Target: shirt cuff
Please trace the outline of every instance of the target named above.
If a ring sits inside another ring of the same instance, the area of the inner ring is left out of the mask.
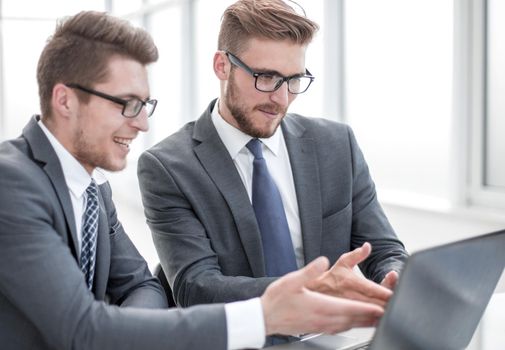
[[[227,323],[227,338],[228,350],[233,350],[247,348],[259,348],[263,347],[265,340],[265,328],[263,315],[263,311],[260,298],[253,298],[253,299],[225,304],[225,311]]]

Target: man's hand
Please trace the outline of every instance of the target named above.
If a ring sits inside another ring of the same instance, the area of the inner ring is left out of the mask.
[[[333,297],[312,291],[306,287],[308,283],[312,282],[326,272],[329,266],[328,259],[320,257],[301,269],[288,274],[271,284],[261,297],[267,335],[276,334],[286,334],[286,335],[321,332],[331,334],[349,329],[353,327],[359,327],[374,326],[383,313],[383,308],[373,304]]]
[[[389,271],[391,272],[387,273],[383,280],[382,279],[381,285],[391,290],[394,290],[398,281],[399,277],[398,273],[395,271]]]
[[[366,259],[369,255],[371,251],[371,245],[365,242],[363,246],[342,255],[332,267],[319,278],[309,283],[308,286],[311,290],[338,297],[372,303],[384,307],[393,293],[389,288],[389,283],[396,283],[393,277],[385,278],[384,287],[358,275],[352,269]]]

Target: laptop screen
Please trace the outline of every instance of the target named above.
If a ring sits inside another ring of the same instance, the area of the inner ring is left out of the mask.
[[[380,323],[373,339],[371,349],[461,349],[467,346],[488,303],[505,266],[505,231],[501,231],[424,250],[413,254],[409,259],[400,278],[397,288],[385,314]]]

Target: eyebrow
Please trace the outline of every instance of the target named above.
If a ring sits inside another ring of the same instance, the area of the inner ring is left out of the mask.
[[[127,99],[131,99],[135,98],[140,100],[144,102],[150,100],[151,98],[151,96],[149,96],[145,99],[144,99],[139,96],[135,94],[130,93],[126,93],[124,94],[118,95],[119,98]]]
[[[288,76],[286,76],[275,70],[267,69],[262,69],[252,68],[251,66],[251,68],[255,73],[272,75],[276,75],[281,77],[290,78],[303,76],[307,74],[307,69],[304,70],[306,71],[302,73],[298,73]]]

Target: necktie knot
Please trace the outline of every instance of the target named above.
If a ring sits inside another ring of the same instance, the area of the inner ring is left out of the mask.
[[[256,138],[252,138],[246,145],[246,146],[253,155],[254,155],[255,159],[262,159],[263,157],[262,149],[262,145],[260,140]]]
[[[97,199],[98,195],[98,187],[94,179],[92,179],[90,184],[86,189],[86,191],[88,198]]]

